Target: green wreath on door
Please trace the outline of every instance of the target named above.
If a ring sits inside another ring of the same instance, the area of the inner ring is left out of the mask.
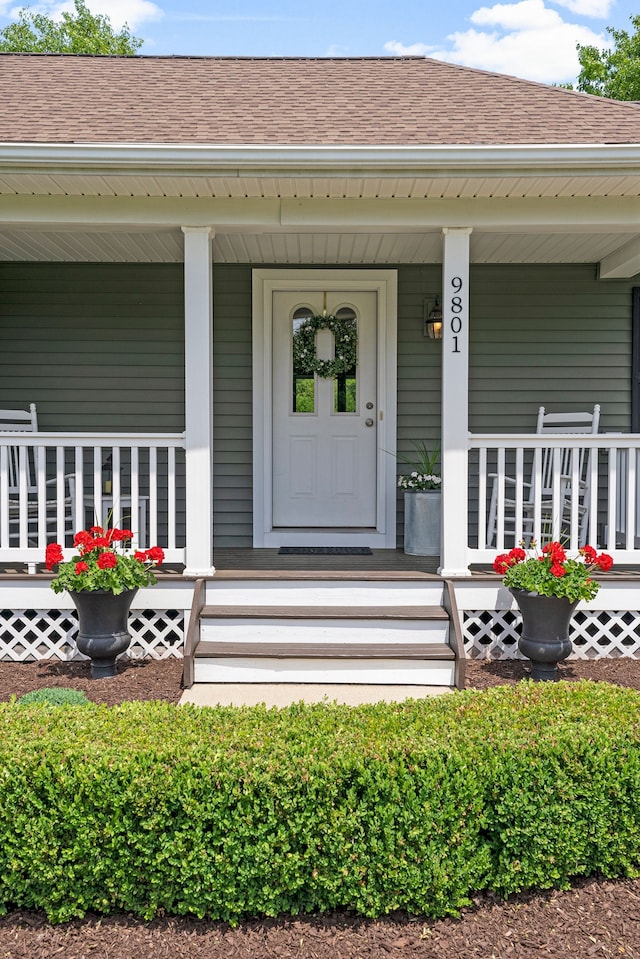
[[[318,314],[305,319],[293,334],[293,351],[294,369],[316,374],[322,378],[330,378],[349,372],[357,365],[357,331],[353,319],[341,319],[332,314]],[[334,337],[335,347],[335,357],[331,360],[321,360],[317,357],[316,346],[316,333],[324,329],[330,330]]]

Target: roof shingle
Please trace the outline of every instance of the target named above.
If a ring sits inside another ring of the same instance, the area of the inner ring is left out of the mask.
[[[168,57],[102,57],[18,54],[0,54],[0,142],[63,143],[155,143],[225,145],[466,145],[640,143],[640,108],[635,104],[607,100],[510,77],[423,58],[312,59]]]

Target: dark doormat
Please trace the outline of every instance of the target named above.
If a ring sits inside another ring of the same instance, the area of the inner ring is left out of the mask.
[[[338,546],[334,547],[322,546],[315,547],[297,546],[288,547],[284,546],[279,548],[278,555],[373,555],[370,547],[364,547],[360,546],[352,547],[344,547]]]

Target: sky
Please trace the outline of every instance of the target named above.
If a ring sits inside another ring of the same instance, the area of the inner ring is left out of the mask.
[[[579,70],[575,44],[590,44],[601,48],[612,45],[606,27],[634,31],[629,18],[640,11],[630,0],[516,0],[483,5],[477,0],[386,0],[324,0],[312,3],[289,0],[86,0],[91,12],[109,15],[113,26],[119,29],[125,21],[144,42],[139,52],[148,55],[289,56],[317,57],[418,55],[429,56],[450,62],[547,83],[574,82]],[[0,29],[8,24],[24,5],[56,18],[63,9],[73,10],[72,0],[40,0],[31,4],[0,1]]]

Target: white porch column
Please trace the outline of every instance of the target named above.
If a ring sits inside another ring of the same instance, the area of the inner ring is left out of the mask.
[[[212,313],[212,245],[213,229],[208,227],[182,227],[184,235],[184,264],[185,356],[185,445],[186,479],[186,562],[185,575],[212,575],[214,571],[213,558],[212,422],[212,378],[213,374]]]
[[[440,575],[448,577],[464,576],[469,574],[467,553],[468,535],[468,449],[469,319],[468,305],[470,228],[443,228],[443,274],[442,307],[443,311],[442,402],[441,454],[442,462],[442,526]]]

